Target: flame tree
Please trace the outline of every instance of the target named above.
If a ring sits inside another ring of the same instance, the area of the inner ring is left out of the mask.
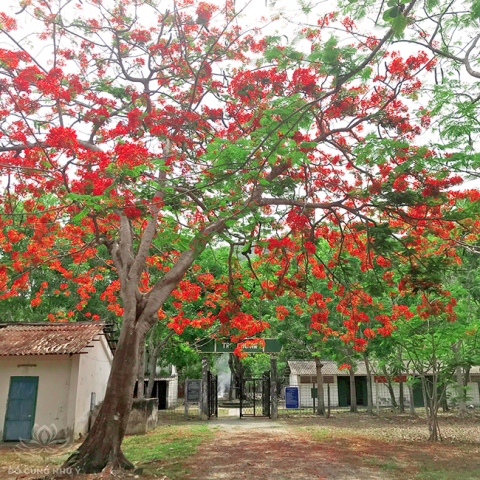
[[[434,54],[419,49],[405,58],[388,47],[399,25],[388,26],[377,36],[360,34],[352,20],[328,13],[299,31],[300,45],[284,45],[284,39],[241,28],[234,2],[226,1],[221,7],[191,0],[172,1],[169,6],[153,0],[27,0],[18,12],[0,11],[2,42],[0,53],[0,161],[2,184],[0,227],[0,300],[30,294],[32,308],[49,295],[74,290],[80,301],[56,321],[96,314],[89,311],[92,298],[99,296],[123,322],[103,405],[87,439],[65,464],[87,472],[133,467],[120,450],[132,401],[139,349],[148,330],[160,320],[180,334],[187,325],[199,328],[216,326],[240,345],[269,327],[267,322],[241,307],[251,295],[242,282],[232,254],[227,282],[212,282],[212,274],[198,270],[195,262],[206,246],[219,239],[269,262],[275,276],[258,284],[267,299],[281,293],[285,282],[301,297],[300,280],[286,273],[294,263],[320,277],[337,265],[345,264],[344,253],[359,258],[362,271],[376,263],[386,270],[382,276],[389,281],[389,257],[402,256],[411,267],[398,288],[436,287],[427,272],[437,249],[447,249],[455,236],[471,242],[479,223],[470,214],[476,193],[449,191],[463,179],[444,168],[437,155],[414,140],[430,122],[426,111],[416,120],[417,107],[410,101],[421,89],[420,73],[434,69]],[[344,340],[361,349],[356,333],[362,317],[356,297],[341,287],[334,289],[347,320]],[[313,330],[322,331],[327,321],[321,297],[316,294],[310,303]],[[60,282],[30,282],[34,268],[49,268]],[[315,256],[317,240],[323,237],[332,249],[331,260],[325,264]],[[189,315],[186,305],[199,299],[204,294],[203,310]],[[383,334],[389,334],[393,314],[379,317]],[[341,28],[350,35],[349,42],[339,41],[333,34]],[[177,311],[167,319],[162,307],[168,302]],[[415,5],[414,1],[401,7],[406,16]]]

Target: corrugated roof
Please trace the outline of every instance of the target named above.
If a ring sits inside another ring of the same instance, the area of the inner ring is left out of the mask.
[[[296,375],[316,375],[316,368],[315,361],[305,360],[292,360],[287,362],[290,368],[291,374]],[[336,362],[328,360],[322,360],[322,375],[349,375],[349,371],[345,369],[340,371],[338,368]],[[366,375],[366,368],[364,363],[356,363],[355,375]]]
[[[96,337],[102,333],[105,325],[100,323],[80,322],[78,323],[56,323],[34,324],[11,324],[4,326],[0,325],[0,356],[15,356],[38,355],[65,354],[76,354],[88,351],[85,347]]]
[[[288,362],[291,374],[296,375],[309,375],[316,376],[316,368],[315,361],[307,360],[292,360]],[[322,375],[349,375],[349,371],[347,369],[339,370],[336,363],[334,361],[322,360]],[[366,368],[364,362],[357,362],[356,366],[355,375],[366,375]],[[470,375],[480,375],[480,366],[471,366]],[[411,367],[409,371],[411,374]]]

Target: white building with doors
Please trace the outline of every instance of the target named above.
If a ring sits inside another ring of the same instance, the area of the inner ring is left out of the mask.
[[[350,382],[349,371],[345,369],[340,370],[335,361],[322,360],[322,369],[324,388],[324,397],[325,405],[330,404],[331,407],[345,407],[350,405]],[[289,367],[289,385],[299,387],[299,399],[301,407],[313,407],[313,401],[312,389],[316,389],[316,366],[315,361],[305,360],[292,360],[287,362]],[[373,406],[388,407],[392,404],[385,376],[372,374],[372,388]],[[368,401],[367,396],[367,374],[364,362],[358,362],[355,366],[355,386],[357,406],[366,406]],[[475,366],[470,369],[469,381],[467,391],[468,403],[475,406],[480,406],[480,367]],[[399,382],[408,380],[406,374],[393,378],[392,387],[397,402],[399,402],[400,391]],[[420,382],[413,389],[415,406],[423,406],[424,402]],[[404,386],[404,405],[409,405],[410,399],[408,389]],[[447,399],[450,399],[454,392],[452,388],[447,388]]]
[[[100,323],[86,322],[76,323],[8,324],[0,325],[0,441],[30,440],[38,429],[46,430],[50,436],[49,441],[59,441],[79,438],[89,431],[90,413],[94,406],[102,401],[104,397],[113,357],[111,349],[104,333],[105,325]]]

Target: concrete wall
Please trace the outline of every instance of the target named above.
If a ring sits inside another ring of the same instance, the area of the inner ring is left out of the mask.
[[[133,400],[132,409],[130,413],[126,430],[126,435],[135,435],[144,434],[157,426],[158,422],[158,398],[141,399],[135,398]],[[97,404],[92,413],[92,423],[96,420],[102,404]]]
[[[167,383],[167,403],[166,407],[167,409],[176,407],[178,403],[178,376],[175,371],[175,376],[168,380]]]
[[[30,376],[39,377],[36,409],[34,423],[41,427],[46,425],[49,429],[53,424],[56,429],[56,439],[64,439],[69,437],[71,433],[71,425],[68,421],[69,413],[69,397],[71,377],[71,372],[78,368],[78,356],[53,355],[40,356],[0,357],[0,440],[3,440],[3,434],[8,397],[11,376]]]
[[[158,402],[157,398],[153,398],[149,399],[134,399],[128,421],[126,432],[127,435],[134,435],[143,434],[153,429],[157,426],[158,418]]]
[[[74,400],[75,409],[74,420],[74,429],[73,433],[75,439],[85,435],[88,431],[92,394],[94,394],[96,405],[103,401],[111,368],[111,364],[113,356],[104,336],[100,335],[97,339],[89,344],[93,347],[88,349],[88,354],[77,355],[80,357],[79,362],[77,384]]]

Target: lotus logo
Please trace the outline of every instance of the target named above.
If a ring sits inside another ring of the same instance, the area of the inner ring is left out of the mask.
[[[56,426],[53,424],[51,424],[50,427],[44,426],[40,427],[37,425],[35,425],[32,431],[32,443],[36,444],[39,446],[45,446],[49,445],[55,441],[58,432]]]
[[[44,460],[52,455],[69,446],[69,442],[61,440],[57,438],[58,432],[57,428],[55,424],[40,426],[36,423],[32,429],[32,436],[31,440],[20,439],[20,442],[15,447],[17,455],[24,456],[24,455],[40,457]]]

